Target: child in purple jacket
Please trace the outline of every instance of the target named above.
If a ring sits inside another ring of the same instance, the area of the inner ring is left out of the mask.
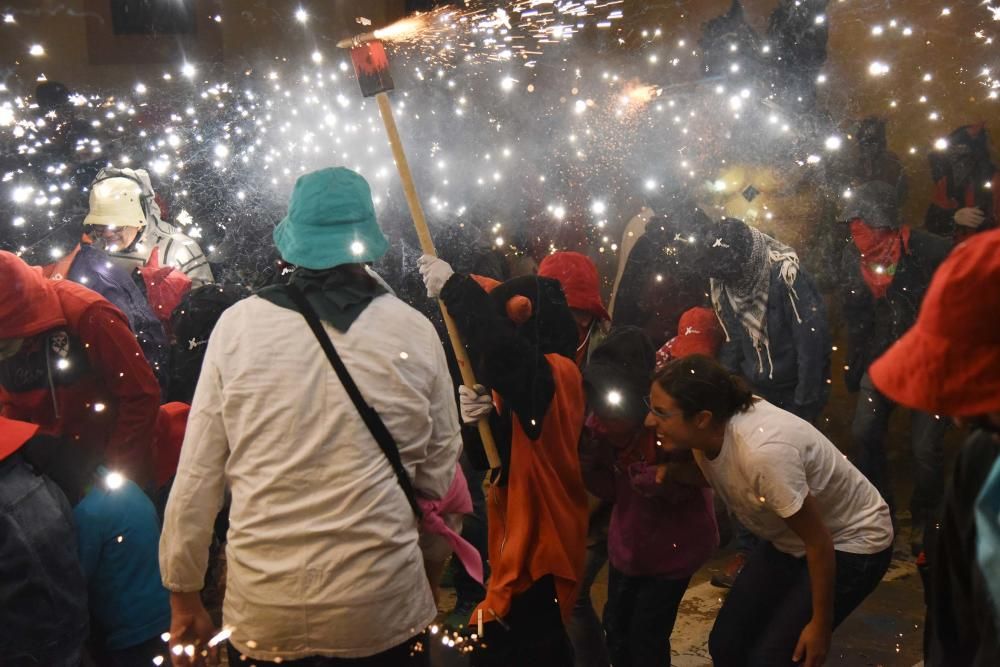
[[[719,542],[711,490],[697,485],[693,461],[672,460],[657,445],[654,433],[643,426],[647,398],[654,367],[654,349],[645,334],[637,328],[625,327],[613,331],[595,352],[583,374],[590,410],[581,447],[581,466],[587,488],[596,496],[614,502],[608,535],[609,567],[608,597],[603,620],[611,662],[617,667],[670,667],[670,636],[681,600],[693,573],[707,560]]]

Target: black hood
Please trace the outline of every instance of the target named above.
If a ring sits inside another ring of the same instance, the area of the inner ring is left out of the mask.
[[[869,226],[876,229],[898,229],[900,225],[899,206],[896,186],[880,181],[871,181],[851,189],[851,198],[844,207],[843,220],[848,222],[855,219],[861,219]]]
[[[638,327],[625,326],[615,328],[592,354],[583,374],[584,384],[588,402],[599,416],[628,419],[635,422],[642,422],[647,411],[644,400],[649,393],[655,366],[655,352],[649,337]]]
[[[574,360],[578,341],[576,324],[559,282],[553,279],[530,275],[511,279],[497,286],[488,294],[502,316],[507,317],[507,302],[515,296],[524,296],[532,303],[532,314],[529,320],[517,326],[517,336],[528,340],[544,354],[557,353]]]

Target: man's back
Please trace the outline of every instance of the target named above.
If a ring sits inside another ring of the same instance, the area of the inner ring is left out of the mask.
[[[365,656],[397,646],[432,621],[437,610],[425,577],[417,537],[417,522],[386,457],[369,432],[300,313],[253,296],[225,311],[212,335],[194,399],[177,478],[168,510],[160,554],[164,581],[172,590],[192,590],[203,572],[185,553],[202,553],[199,535],[185,533],[184,518],[198,512],[214,512],[222,489],[222,469],[232,493],[228,550],[229,578],[224,613],[226,624],[237,627],[233,639],[241,652],[250,645],[254,657],[293,659],[312,655]],[[326,331],[367,402],[375,408],[396,440],[403,462],[419,494],[442,497],[451,482],[460,443],[453,390],[439,339],[429,321],[393,296],[376,297],[344,334],[326,324]]]

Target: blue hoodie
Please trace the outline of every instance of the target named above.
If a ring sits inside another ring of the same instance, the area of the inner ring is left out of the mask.
[[[161,583],[158,559],[160,526],[154,505],[136,484],[126,479],[118,488],[110,489],[107,482],[108,470],[102,467],[98,469],[100,479],[74,509],[78,532],[80,560],[87,578],[91,612],[108,650],[118,650],[134,646],[168,631],[170,623],[169,594]]]

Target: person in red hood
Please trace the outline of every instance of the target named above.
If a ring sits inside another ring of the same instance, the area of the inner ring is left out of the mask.
[[[592,351],[599,347],[611,330],[610,316],[602,303],[598,270],[590,258],[578,252],[562,251],[547,255],[539,265],[538,276],[556,279],[562,287],[566,300],[577,326],[578,340],[575,357],[578,366],[582,369],[589,363]],[[596,614],[591,597],[591,588],[608,559],[608,535],[612,504],[588,492],[589,515],[587,537],[587,552],[583,577],[567,630],[575,653],[575,667],[608,667],[610,663],[601,623]]]
[[[538,275],[559,281],[577,325],[579,344],[576,351],[576,363],[582,367],[589,358],[590,352],[598,346],[610,329],[610,316],[605,308],[601,297],[598,271],[592,260],[583,254],[575,252],[557,252],[546,256],[539,265]]]
[[[104,462],[142,485],[149,481],[150,439],[158,412],[159,385],[121,311],[93,291],[69,281],[51,281],[10,252],[0,251],[0,283],[6,292],[0,302],[0,415],[37,424],[43,433],[63,436],[69,443],[103,455]]]

